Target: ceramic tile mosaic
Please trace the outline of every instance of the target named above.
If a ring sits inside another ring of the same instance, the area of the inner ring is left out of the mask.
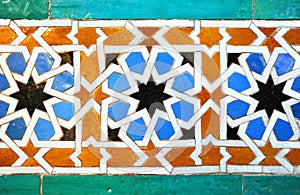
[[[133,20],[95,20],[87,21],[65,20],[8,20],[2,19],[0,25],[0,174],[30,173],[53,174],[180,174],[225,173],[300,174],[300,26],[300,21],[249,21]]]

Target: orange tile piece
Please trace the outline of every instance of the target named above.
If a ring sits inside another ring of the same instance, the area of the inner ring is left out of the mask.
[[[157,41],[155,39],[151,38],[145,38],[141,43],[140,41],[139,45],[145,45],[149,46],[150,44],[150,46],[155,45],[159,45]]]
[[[190,157],[191,153],[196,149],[194,147],[191,147],[187,148],[173,148],[170,152],[165,155],[165,158],[174,166],[191,166],[195,165],[195,164],[194,160]]]
[[[203,151],[200,155],[200,157],[202,161],[202,165],[207,166],[219,165],[220,164],[220,160],[224,157],[223,156],[220,152],[220,148],[215,146],[210,146],[208,145],[203,147]],[[205,148],[209,148],[209,150],[207,149]]]
[[[83,140],[87,140],[90,136],[93,136],[96,140],[100,141],[100,118],[99,114],[92,109],[86,113],[82,119],[82,138]]]
[[[158,27],[141,27],[139,28],[138,28],[143,34],[149,37],[153,36],[160,28]]]
[[[21,147],[22,150],[27,154],[29,158],[23,163],[23,166],[39,166],[40,164],[33,158],[35,154],[39,151],[40,148],[35,148],[31,141],[29,141],[26,147]]]
[[[99,36],[96,32],[96,28],[89,27],[86,27],[82,28],[78,28],[78,31],[76,35],[75,36],[78,40],[78,44],[83,45],[85,45],[88,49],[92,44],[96,44],[96,42],[99,37]]]
[[[81,70],[81,75],[83,76],[91,83],[98,77],[100,73],[99,71],[98,56],[97,52],[93,52],[90,56],[87,56],[82,60],[81,65],[80,72]]]
[[[217,65],[218,69],[220,69],[220,53],[218,52],[217,51],[213,57],[213,59]]]
[[[254,42],[257,37],[257,35],[249,28],[227,28],[226,30],[231,37],[231,38],[228,42],[229,45],[249,45]]]
[[[111,167],[122,167],[133,166],[134,163],[139,159],[136,155],[131,149],[125,148],[107,148],[107,152],[112,156],[107,162],[107,165]]]
[[[49,27],[46,32],[42,35],[42,38],[50,45],[57,45],[72,44],[72,42],[67,36],[71,31],[71,27]]]
[[[149,141],[148,146],[146,147],[142,147],[142,149],[149,157],[145,162],[143,165],[145,167],[158,167],[162,166],[160,162],[156,159],[155,155],[161,150],[160,148],[156,148],[152,142],[153,141]]]
[[[126,28],[101,28],[102,31],[108,36],[110,36],[121,31],[126,30]]]
[[[24,162],[22,166],[40,166],[40,164],[32,157],[29,158]]]
[[[12,149],[8,148],[0,148],[0,166],[10,166],[17,160],[18,160],[19,157]]]
[[[177,28],[171,28],[170,30],[166,32],[163,36],[166,40],[167,41],[171,44],[177,45],[194,44],[194,41],[185,33],[181,31],[176,29]]]
[[[33,38],[32,34],[37,30],[37,27],[20,27],[20,28],[25,35],[26,33],[27,38],[26,39],[22,41],[20,45],[24,45],[27,46],[28,49],[30,53],[31,53],[34,47],[38,47],[41,45]]]
[[[217,66],[216,62],[203,52],[202,53],[202,71],[203,75],[207,78],[208,81],[212,83],[214,81],[220,76],[220,71],[218,65]]]
[[[0,44],[9,44],[18,37],[17,36],[17,35],[10,27],[6,26],[1,26],[0,29]]]
[[[57,167],[73,167],[74,165],[74,163],[69,157],[74,153],[75,149],[71,148],[52,148],[44,155],[44,159],[52,166]]]
[[[284,157],[288,160],[289,160],[290,163],[295,166],[298,165],[300,165],[300,149],[291,149],[289,153]]]
[[[227,150],[232,157],[227,161],[227,164],[234,165],[246,165],[250,163],[256,157],[254,153],[247,147],[246,148],[238,147],[227,147]]]
[[[300,45],[300,29],[298,28],[296,29],[291,29],[283,36],[284,38],[289,44],[294,45]]]
[[[201,124],[202,138],[204,138],[210,134],[217,138],[219,137],[219,123],[220,119],[219,115],[212,110],[213,109],[208,109],[206,113],[201,117]]]
[[[275,148],[274,149],[269,141],[264,147],[259,147],[259,148],[263,153],[266,157],[260,164],[261,165],[281,165],[274,157],[276,156],[281,149]]]
[[[200,99],[201,103],[202,106],[207,100],[211,98],[211,96],[209,92],[203,87],[202,86],[202,91],[201,89],[200,93],[196,94],[197,98]]]
[[[83,168],[84,167],[99,167],[100,165],[100,159],[98,157],[94,156],[92,152],[90,152],[90,150],[86,148],[82,148],[81,154],[77,157],[81,160]]]
[[[220,41],[221,41],[223,37],[219,32],[219,28],[201,28],[200,33],[198,36],[200,39],[200,43],[208,46],[209,48],[214,45],[218,45]]]
[[[103,43],[106,45],[127,45],[135,38],[133,34],[127,30],[123,30],[118,32],[117,32],[113,34],[106,39],[105,39]]]
[[[223,97],[227,96],[223,93],[222,88],[222,86],[219,86],[211,95],[213,101],[219,106],[220,106],[220,101]]]
[[[262,46],[267,46],[270,52],[274,52],[272,51],[276,48],[274,47],[281,47],[281,45],[273,38],[273,35],[277,34],[276,33],[276,28],[259,28],[267,37],[267,38],[262,44]]]
[[[79,98],[81,101],[81,105],[83,105],[90,97],[90,93],[82,86],[81,85],[80,91],[75,94],[75,96]]]
[[[192,33],[193,29],[194,28],[174,28],[181,31],[189,35]]]
[[[92,94],[92,96],[96,101],[97,103],[102,104],[102,100],[110,96],[108,96],[108,95],[103,92],[102,91],[102,85],[100,85],[100,86],[96,88]]]

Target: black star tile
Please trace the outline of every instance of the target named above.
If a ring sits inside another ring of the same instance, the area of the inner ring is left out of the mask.
[[[27,84],[24,84],[20,82],[17,82],[19,90],[19,91],[11,95],[11,97],[12,97],[19,100],[17,105],[16,110],[20,110],[26,107],[29,113],[31,117],[35,109],[40,109],[38,110],[46,111],[43,102],[44,101],[53,97],[43,92],[45,85],[45,83],[41,83],[37,85],[36,85],[33,80],[31,76]]]
[[[285,82],[277,85],[274,85],[273,80],[269,78],[266,84],[259,82],[258,83],[259,91],[251,96],[257,100],[259,101],[257,108],[256,106],[256,111],[260,110],[265,109],[267,113],[269,118],[270,118],[274,110],[281,111],[279,112],[284,112],[284,110],[282,106],[282,102],[287,100],[291,98],[290,97],[282,93],[283,87],[284,89]]]

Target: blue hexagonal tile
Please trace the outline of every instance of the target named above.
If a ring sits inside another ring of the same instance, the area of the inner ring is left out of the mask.
[[[246,76],[243,75],[239,73],[235,72],[229,77],[228,82],[228,87],[235,90],[236,91],[240,92],[245,91],[245,90],[250,88],[251,87],[249,82]]]
[[[128,55],[128,56],[125,60],[128,66],[131,71],[139,74],[142,74],[145,68],[146,64],[146,62],[141,53],[142,52],[133,52]]]
[[[176,117],[177,118],[187,122],[187,121],[191,120],[190,119],[194,114],[194,105],[185,101],[181,100],[171,105],[173,111]]]
[[[249,104],[241,100],[237,100],[230,102],[227,106],[227,114],[233,119],[237,119],[241,117],[246,116],[247,113],[250,106]]]
[[[169,139],[173,136],[175,132],[173,127],[171,123],[171,122],[161,118],[158,118],[157,122],[155,126],[155,130],[157,135],[160,140],[167,140]]]
[[[184,73],[183,74],[176,77],[175,77],[173,85],[173,89],[177,90],[178,91],[183,93],[184,92],[188,90],[193,88],[194,86],[194,77],[190,74],[186,72]]]
[[[155,63],[155,67],[158,73],[159,74],[161,75],[166,73],[170,71],[174,61],[174,59],[170,54],[166,52],[161,52],[163,53],[158,53]]]
[[[131,139],[135,141],[142,140],[143,140],[145,134],[147,129],[147,127],[143,119],[144,118],[139,118],[131,122],[127,130],[127,134]]]
[[[47,120],[39,118],[34,128],[34,131],[38,139],[38,140],[42,141],[46,141],[50,140],[50,139],[55,133],[55,132],[54,128],[51,122]]]

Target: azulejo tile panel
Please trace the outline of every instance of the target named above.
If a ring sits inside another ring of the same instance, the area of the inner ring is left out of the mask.
[[[299,66],[300,38],[300,21],[242,21],[136,20],[83,21],[69,20],[0,20],[0,157],[0,174],[27,173],[58,174],[171,174],[229,173],[288,174],[300,174],[300,143],[299,139],[300,109],[300,70]]]

